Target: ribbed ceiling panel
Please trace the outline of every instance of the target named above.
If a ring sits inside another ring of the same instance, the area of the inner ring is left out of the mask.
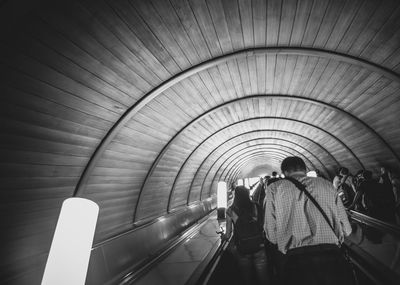
[[[231,180],[255,173],[259,168],[278,169],[281,159],[289,154],[303,156],[311,169],[315,167],[330,177],[339,165],[348,166],[353,172],[363,167],[376,171],[382,163],[400,171],[399,89],[400,85],[400,4],[395,1],[260,1],[196,0],[81,1],[43,1],[37,4],[15,5],[9,0],[1,4],[0,83],[2,95],[0,156],[3,211],[6,247],[1,268],[7,274],[0,282],[15,280],[19,284],[38,283],[30,272],[42,272],[62,200],[75,195],[89,198],[101,205],[96,242],[133,228],[135,223],[141,223],[213,194],[219,179]]]

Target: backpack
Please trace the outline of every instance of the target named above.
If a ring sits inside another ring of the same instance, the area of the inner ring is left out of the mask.
[[[368,213],[369,212],[374,212],[375,209],[378,208],[376,204],[377,201],[379,204],[379,199],[377,199],[378,193],[376,188],[374,189],[370,189],[373,187],[367,187],[364,185],[368,182],[362,182],[365,183],[361,185],[360,188],[365,188],[363,189],[362,200],[362,205]]]
[[[262,227],[260,226],[257,215],[255,216],[250,213],[242,213],[236,209],[231,209],[237,214],[238,218],[234,224],[234,241],[237,248],[240,253],[245,254],[251,254],[256,252],[260,250],[263,243]]]
[[[373,212],[381,210],[391,210],[394,206],[395,203],[394,196],[390,188],[389,190],[386,185],[374,182],[370,182],[372,183],[366,189],[363,195],[363,202],[364,206],[368,212]]]
[[[354,191],[353,191],[352,187],[345,183],[343,183],[339,188],[339,195],[342,201],[344,206],[347,208],[351,205],[354,199],[355,195]]]

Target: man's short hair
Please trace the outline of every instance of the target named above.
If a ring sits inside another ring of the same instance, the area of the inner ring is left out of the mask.
[[[339,171],[339,174],[346,175],[350,174],[349,173],[349,172],[348,168],[344,167],[341,167]]]
[[[372,178],[372,172],[368,170],[364,170],[362,173],[362,177],[366,180],[371,180]]]
[[[357,171],[355,175],[356,177],[362,175],[362,174],[364,170],[360,170],[358,171]]]
[[[281,164],[281,169],[284,174],[285,170],[286,172],[301,171],[306,171],[306,166],[304,162],[301,158],[296,156],[291,156],[293,157],[288,157],[283,160]]]

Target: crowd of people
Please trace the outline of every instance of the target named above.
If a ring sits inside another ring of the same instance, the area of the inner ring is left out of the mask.
[[[333,180],[333,185],[341,198],[345,207],[349,210],[354,210],[388,223],[399,223],[400,205],[400,180],[391,170],[385,167],[381,167],[381,172],[375,180],[371,171],[367,170],[359,170],[353,177],[347,168],[341,167]]]
[[[340,247],[345,237],[351,234],[352,229],[349,222],[346,210],[355,210],[386,222],[395,222],[399,207],[399,180],[388,168],[382,167],[379,177],[373,180],[372,171],[364,170],[359,171],[353,176],[346,167],[341,167],[332,182],[318,174],[316,178],[307,176],[305,163],[300,157],[288,157],[282,161],[281,169],[284,179],[276,172],[261,178],[250,197],[250,190],[244,186],[232,185],[234,196],[232,205],[227,209],[226,232],[222,239],[228,239],[233,232],[232,252],[239,265],[244,284],[305,284],[356,284],[355,272]]]

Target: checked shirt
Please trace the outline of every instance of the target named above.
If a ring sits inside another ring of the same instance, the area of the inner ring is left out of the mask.
[[[283,179],[269,185],[266,189],[266,196],[264,202],[265,210],[264,229],[268,240],[273,244],[277,244],[279,251],[285,253],[290,249],[305,246],[321,244],[338,244],[342,242],[345,236],[351,235],[351,227],[344,207],[341,200],[331,182],[319,177],[309,177],[298,174],[291,176],[304,184],[309,192],[320,205],[327,215],[336,232],[334,233],[320,212],[315,206],[292,182]]]

